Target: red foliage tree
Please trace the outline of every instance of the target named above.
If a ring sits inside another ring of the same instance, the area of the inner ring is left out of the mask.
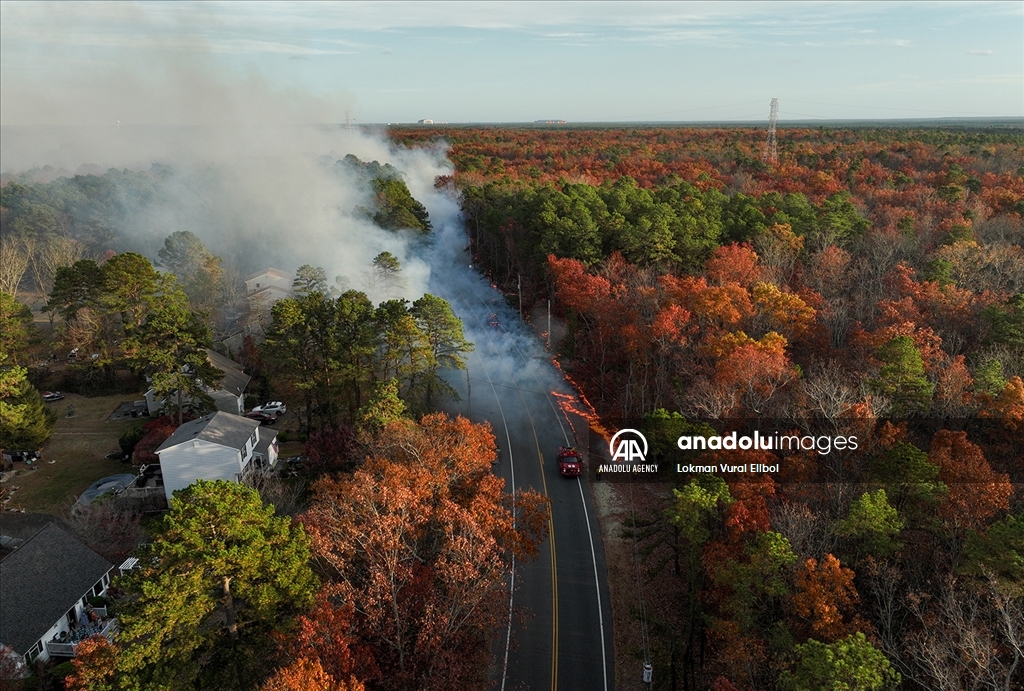
[[[859,601],[859,596],[854,585],[854,571],[841,566],[839,560],[831,554],[827,554],[820,564],[813,558],[808,558],[799,568],[795,577],[796,591],[793,596],[793,606],[796,613],[809,629],[808,635],[825,642],[832,642],[862,627],[864,622],[857,621],[858,626],[851,626],[855,619],[855,608]]]
[[[939,466],[939,479],[949,487],[949,497],[939,508],[940,515],[949,520],[955,525],[977,530],[985,526],[988,521],[1001,511],[1009,509],[1009,499],[1013,489],[1008,476],[993,471],[980,448],[968,440],[966,431],[939,430],[933,437],[928,456],[930,462]]]
[[[76,655],[72,662],[74,669],[73,673],[64,679],[64,688],[68,691],[104,691],[115,688],[112,683],[116,672],[117,656],[117,648],[105,636],[95,635],[79,643],[76,649]]]

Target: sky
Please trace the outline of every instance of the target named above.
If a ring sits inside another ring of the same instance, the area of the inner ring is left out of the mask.
[[[268,125],[352,122],[356,124],[413,122],[425,118],[452,123],[563,120],[574,122],[673,121],[765,121],[771,97],[780,100],[780,120],[1024,116],[1024,2],[805,2],[787,3],[559,2],[130,3],[41,3],[0,1],[0,124],[6,126],[230,125],[238,119]]]

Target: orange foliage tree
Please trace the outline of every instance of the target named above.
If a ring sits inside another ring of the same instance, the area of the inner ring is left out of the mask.
[[[940,515],[957,525],[979,530],[999,512],[1009,508],[1009,499],[1013,489],[1008,475],[993,472],[981,448],[967,440],[967,432],[940,430],[934,435],[928,455],[929,461],[939,467],[939,479],[949,487],[949,498],[939,508]]]
[[[534,492],[503,495],[503,481],[490,472],[495,450],[491,428],[438,414],[424,417],[419,426],[405,421],[388,424],[374,439],[364,466],[348,478],[323,478],[315,485],[313,506],[302,518],[311,533],[315,556],[328,568],[338,602],[352,602],[355,640],[369,647],[379,669],[374,686],[386,689],[447,689],[481,682],[486,670],[487,640],[500,620],[505,576],[513,557],[524,559],[534,556],[546,522],[542,499]]]
[[[796,591],[793,596],[793,606],[797,615],[809,625],[810,633],[814,638],[828,642],[834,641],[863,626],[863,622],[857,622],[861,627],[851,626],[854,615],[854,608],[860,600],[854,584],[854,571],[841,566],[839,560],[831,554],[826,554],[820,564],[813,558],[807,558],[797,571],[795,579]]]

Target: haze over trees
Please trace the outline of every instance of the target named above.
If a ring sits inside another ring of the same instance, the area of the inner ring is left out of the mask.
[[[556,346],[564,368],[602,417],[639,419],[660,453],[682,434],[703,435],[726,419],[774,420],[834,434],[854,426],[865,444],[858,455],[793,454],[779,473],[742,482],[695,474],[663,488],[625,529],[637,542],[646,590],[652,598],[650,652],[659,684],[681,689],[1015,688],[1024,669],[1024,505],[1021,498],[1024,410],[1024,138],[1014,129],[806,129],[781,131],[779,165],[762,163],[760,130],[661,128],[421,128],[389,131],[394,142],[419,146],[445,136],[456,171],[436,184],[461,202],[474,260],[515,305],[520,277],[524,308],[550,300],[568,335]],[[140,574],[128,578],[121,639],[83,643],[68,688],[442,689],[482,685],[509,562],[530,556],[543,536],[542,501],[533,494],[510,497],[489,469],[495,443],[488,427],[433,413],[452,392],[441,374],[463,368],[471,346],[449,304],[433,295],[401,300],[401,262],[381,251],[365,269],[384,301],[329,283],[326,270],[310,263],[296,270],[295,296],[274,305],[263,344],[251,338],[240,353],[248,368],[301,416],[314,482],[308,508],[294,520],[279,518],[248,490],[199,485],[185,491],[159,526]],[[161,272],[126,240],[129,211],[158,198],[172,171],[157,165],[149,171],[111,171],[41,182],[7,179],[0,190],[0,316],[2,445],[43,443],[53,423],[24,369],[35,357],[30,316],[18,300],[43,295],[63,354],[76,349],[83,380],[94,390],[111,389],[125,372],[150,377],[162,395],[200,399],[201,385],[215,381],[200,353],[213,341],[205,312],[223,308],[234,268],[211,254],[191,230],[171,233],[158,253]],[[395,236],[427,234],[431,219],[391,165],[327,157],[320,164],[333,175],[361,180],[366,207],[355,211]],[[722,451],[711,463],[773,463],[767,452]],[[174,418],[153,423],[167,433]]]
[[[557,347],[563,367],[604,418],[641,420],[654,447],[681,434],[706,434],[705,422],[747,419],[835,434],[855,428],[864,445],[856,454],[790,455],[777,476],[744,482],[704,476],[682,478],[627,529],[645,556],[645,592],[658,603],[650,613],[655,678],[683,689],[828,688],[1009,688],[1022,679],[1020,574],[989,550],[999,543],[1018,558],[1024,538],[1020,530],[1024,352],[1021,338],[1024,249],[1024,139],[1016,129],[938,129],[784,130],[777,166],[761,162],[762,132],[741,129],[567,128],[440,128],[391,131],[404,144],[446,136],[457,172],[437,185],[460,193],[475,261],[516,305],[521,278],[523,307],[549,299],[568,331]],[[762,451],[722,451],[705,460],[721,463],[776,463],[778,457]]]

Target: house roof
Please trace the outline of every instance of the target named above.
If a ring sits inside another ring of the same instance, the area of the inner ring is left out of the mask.
[[[210,349],[206,349],[207,358],[211,365],[225,374],[218,386],[219,390],[224,390],[237,396],[242,394],[251,379],[249,375],[245,374],[241,365]]]
[[[290,279],[292,278],[292,274],[288,272],[270,267],[266,269],[257,271],[251,274],[244,279],[247,282],[255,279],[261,276],[267,275],[276,276],[281,278]]]
[[[253,452],[266,458],[271,445],[276,439],[277,435],[277,431],[269,430],[265,427],[260,427],[259,438]]]
[[[242,449],[260,423],[254,420],[222,411],[218,411],[179,426],[171,436],[155,450],[157,454],[174,446],[197,439],[235,449]]]
[[[49,523],[18,549],[0,562],[0,641],[13,647],[17,653],[23,655],[56,623],[112,568],[112,564],[53,523]]]

